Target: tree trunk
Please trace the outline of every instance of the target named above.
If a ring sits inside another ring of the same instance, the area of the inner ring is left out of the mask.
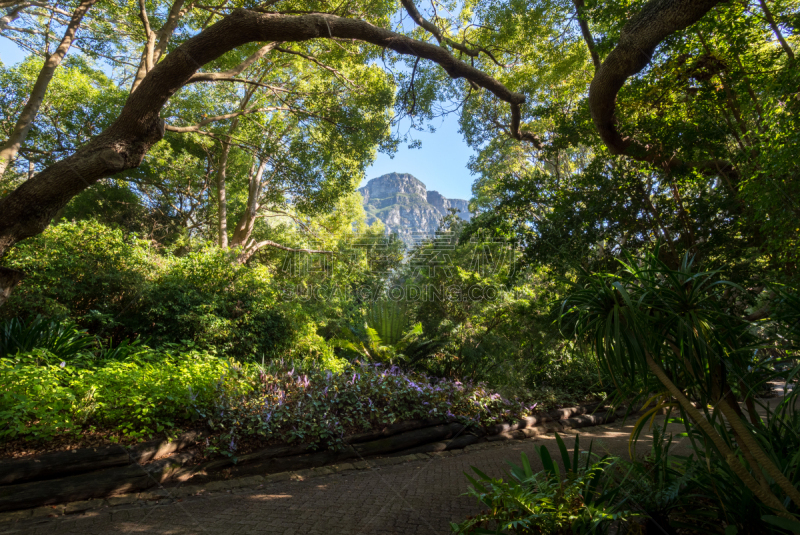
[[[230,151],[230,136],[227,141],[223,141],[221,153],[217,172],[217,189],[218,211],[218,245],[222,248],[228,248],[227,223],[227,204],[226,185],[227,163]]]
[[[0,149],[0,179],[3,176],[9,164],[17,154],[35,120],[45,95],[48,86],[54,75],[55,71],[60,64],[70,48],[82,20],[86,13],[97,0],[84,0],[74,11],[61,42],[54,53],[47,57],[34,85],[28,100],[22,110],[8,139]]]
[[[19,271],[4,267],[0,267],[0,306],[3,305],[10,295],[13,289],[23,278],[23,273]]]
[[[231,248],[243,248],[250,239],[257,217],[257,212],[259,207],[258,200],[262,190],[262,182],[263,174],[267,164],[267,159],[260,161],[257,170],[251,171],[248,192],[248,201],[245,211],[241,216],[234,231],[231,243]]]
[[[784,38],[780,29],[776,23],[769,8],[768,7],[765,0],[759,0],[761,7],[772,30],[782,47],[791,60],[795,60],[794,52]]]

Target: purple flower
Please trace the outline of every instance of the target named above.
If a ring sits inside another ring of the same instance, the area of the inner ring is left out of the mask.
[[[236,446],[234,438],[231,438],[231,443],[230,441],[229,447],[230,451],[234,451],[236,450]]]
[[[62,368],[65,368],[66,364],[65,361],[62,361],[59,366]]]
[[[288,376],[291,377],[293,376],[295,368],[293,366],[292,370],[287,373]]]

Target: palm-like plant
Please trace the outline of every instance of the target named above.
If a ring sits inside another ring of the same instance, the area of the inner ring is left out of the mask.
[[[423,330],[421,323],[417,323],[406,329],[409,324],[407,303],[403,302],[380,300],[375,300],[367,311],[363,331],[350,328],[342,329],[337,337],[330,342],[332,346],[350,350],[374,361],[392,363],[400,360],[412,363],[426,356],[440,346],[434,341],[422,339]]]
[[[18,318],[13,318],[0,324],[0,357],[12,356],[20,352],[29,352],[35,349],[44,349],[61,360],[69,360],[77,355],[90,351],[96,343],[95,337],[87,334],[85,330],[80,330],[74,325],[66,325],[37,316],[26,322]]]
[[[406,328],[409,322],[408,315],[408,307],[406,301],[374,300],[367,312],[367,323],[371,329],[375,330],[375,335],[387,345],[392,346],[398,344],[405,334]]]
[[[353,329],[345,329],[338,338],[333,339],[330,343],[334,347],[338,347],[349,350],[364,356],[372,361],[388,363],[392,364],[399,360],[408,360],[413,358],[419,347],[427,345],[419,340],[422,333],[422,326],[419,322],[402,334],[402,337],[393,344],[388,344],[382,339],[377,330],[365,322],[363,334],[359,335]]]
[[[562,328],[570,331],[590,347],[611,375],[620,395],[639,397],[657,392],[650,400],[656,402],[653,414],[663,407],[675,407],[680,411],[686,425],[700,431],[710,445],[709,454],[716,454],[727,463],[735,474],[763,503],[787,520],[796,520],[777,496],[770,480],[800,509],[800,493],[766,453],[756,436],[760,422],[757,415],[751,413],[752,425],[745,421],[731,387],[734,381],[746,382],[754,351],[748,322],[725,313],[720,305],[719,290],[734,284],[721,280],[717,272],[698,272],[688,254],[677,269],[671,269],[659,260],[656,252],[638,262],[630,256],[617,274],[584,274],[558,308]],[[722,413],[730,426],[736,445],[724,437],[714,423],[717,418],[716,408]],[[740,461],[740,453],[751,469]]]

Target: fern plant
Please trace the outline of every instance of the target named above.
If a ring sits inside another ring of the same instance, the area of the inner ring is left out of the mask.
[[[398,344],[404,336],[406,328],[408,324],[408,306],[406,301],[374,300],[368,310],[366,321],[369,326],[382,341],[389,346],[394,346]]]
[[[401,362],[410,365],[434,353],[443,345],[443,341],[423,339],[422,324],[418,322],[408,327],[408,304],[404,301],[375,300],[367,311],[363,330],[348,327],[341,330],[336,338],[330,341],[330,345],[348,350],[363,356],[372,361],[392,363]]]
[[[556,439],[566,472],[563,474],[545,446],[538,447],[536,451],[544,468],[542,472],[534,473],[526,453],[521,453],[521,467],[511,463],[511,480],[505,481],[501,478],[492,478],[472,466],[479,479],[466,475],[472,485],[467,494],[479,500],[488,510],[459,524],[451,523],[452,531],[460,535],[473,534],[509,534],[522,535],[545,534],[574,534],[605,533],[614,523],[632,520],[637,515],[622,508],[626,501],[618,497],[620,489],[606,473],[617,459],[593,456],[590,448],[588,454],[581,454],[577,436],[571,456],[561,438],[556,433]]]
[[[392,364],[400,360],[404,361],[408,360],[407,352],[412,355],[418,350],[419,346],[425,347],[429,345],[417,341],[422,333],[422,323],[417,323],[404,333],[395,344],[386,344],[377,330],[365,323],[362,337],[351,329],[345,329],[341,336],[329,342],[334,347],[338,347],[352,351],[361,355],[372,361],[388,363]]]

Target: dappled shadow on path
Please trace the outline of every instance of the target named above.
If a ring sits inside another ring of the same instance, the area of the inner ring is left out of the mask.
[[[469,485],[464,475],[473,465],[493,477],[505,475],[508,469],[507,460],[518,464],[521,452],[527,454],[535,471],[542,469],[533,448],[545,444],[553,454],[558,450],[554,435],[544,435],[534,439],[504,442],[458,452],[453,455],[359,471],[350,471],[308,480],[274,483],[258,488],[242,489],[189,498],[162,505],[146,505],[123,509],[101,509],[88,515],[45,520],[39,524],[17,525],[15,533],[50,533],[84,535],[115,533],[148,533],[166,535],[205,533],[214,534],[383,535],[448,534],[450,521],[459,521],[478,511],[474,500],[463,495]],[[638,417],[632,417],[623,422],[577,430],[583,450],[593,441],[593,451],[628,459],[628,438]],[[689,439],[677,437],[684,427],[670,423],[666,429],[675,435],[671,452],[684,455],[689,453]],[[640,457],[650,451],[652,436],[648,430],[637,443],[635,454]],[[567,445],[571,450],[576,431],[563,434]],[[653,425],[663,425],[664,416],[657,416]]]

